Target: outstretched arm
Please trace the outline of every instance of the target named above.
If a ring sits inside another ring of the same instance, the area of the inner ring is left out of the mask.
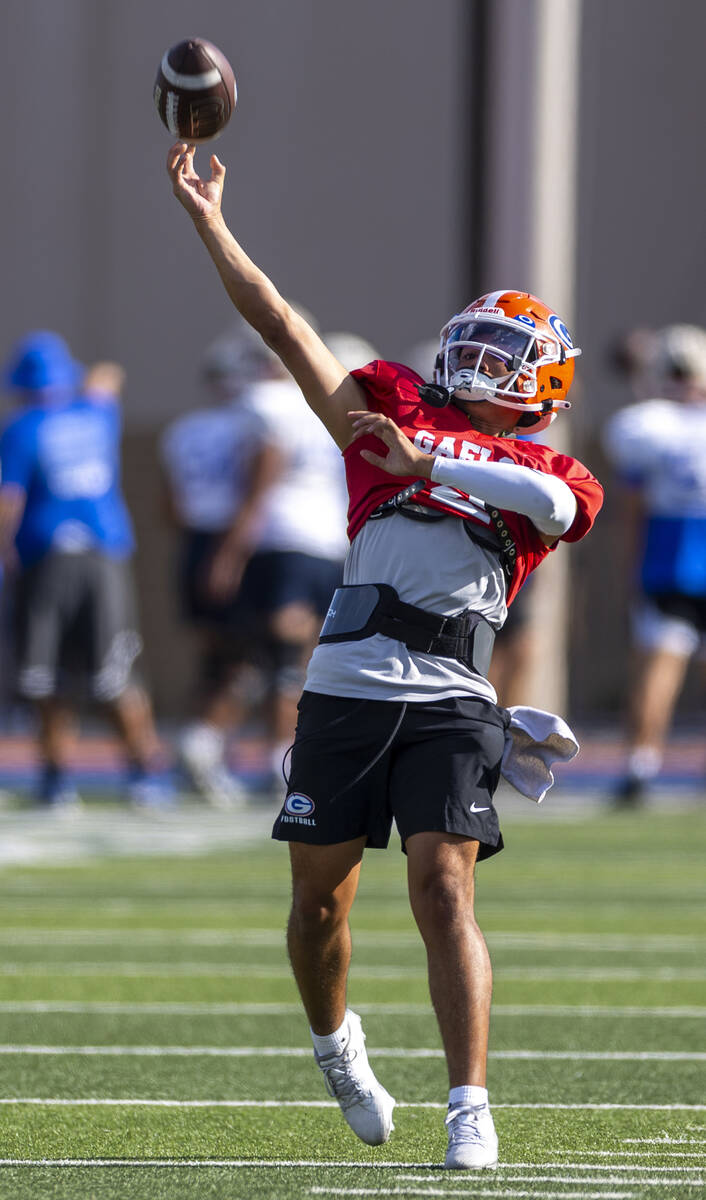
[[[360,453],[369,462],[392,474],[403,476],[417,475],[437,483],[448,485],[483,500],[494,507],[523,514],[532,521],[546,545],[551,545],[571,527],[577,511],[576,499],[567,484],[554,476],[514,463],[479,462],[432,456],[418,449],[390,418],[371,412],[362,411],[349,413],[356,438],[371,434],[379,438],[388,448],[387,456],[363,448]]]
[[[191,217],[234,306],[278,356],[297,382],[312,409],[325,425],[342,450],[352,440],[348,411],[366,404],[363,391],[308,324],[283,298],[269,279],[248,256],[229,231],[222,214],[221,204],[226,168],[214,154],[210,158],[211,177],[207,180],[200,178],[194,167],[195,146],[178,143],[170,149],[167,166],[175,195]]]

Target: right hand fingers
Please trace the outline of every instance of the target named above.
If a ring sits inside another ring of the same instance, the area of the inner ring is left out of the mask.
[[[170,173],[173,172],[189,149],[189,147],[186,143],[178,142],[171,147],[167,156],[167,168]]]
[[[377,432],[382,429],[388,428],[394,424],[388,418],[377,412],[362,411],[364,412],[349,412],[348,415],[351,419],[352,428],[359,433],[373,432]]]
[[[220,162],[217,156],[213,154],[210,159],[211,173],[211,178],[213,182],[222,183],[226,172],[226,168],[224,164]]]
[[[360,451],[360,456],[372,465],[385,470],[387,469],[387,457],[378,455],[371,451],[366,449]]]

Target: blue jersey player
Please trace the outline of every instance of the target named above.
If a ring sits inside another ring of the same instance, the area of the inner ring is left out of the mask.
[[[20,407],[6,424],[0,439],[3,473],[0,491],[0,557],[17,569],[17,693],[38,708],[43,768],[38,797],[43,804],[62,807],[78,801],[68,773],[71,727],[68,681],[87,674],[93,699],[109,707],[122,737],[130,763],[130,795],[138,802],[154,799],[157,791],[150,767],[155,755],[156,741],[149,701],[132,676],[133,664],[142,647],[135,620],[129,560],[134,547],[132,528],[120,487],[120,392],[124,376],[121,366],[102,362],[85,371],[72,357],[63,339],[50,331],[31,333],[15,347],[5,372],[5,386],[20,400]]]
[[[633,639],[637,660],[631,695],[628,761],[615,798],[621,805],[638,803],[661,766],[664,744],[689,661],[698,652],[703,654],[706,631],[706,331],[690,325],[672,325],[657,333],[651,342],[645,367],[654,398],[624,407],[613,416],[605,429],[604,446],[623,487],[622,509],[630,533],[635,576]]]

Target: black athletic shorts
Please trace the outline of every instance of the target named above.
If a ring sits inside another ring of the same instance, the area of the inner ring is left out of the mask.
[[[239,606],[245,611],[262,616],[270,614],[291,604],[303,604],[323,618],[328,610],[333,593],[342,583],[343,560],[323,558],[296,551],[272,550],[255,553],[250,560],[244,574],[238,600]]]
[[[702,635],[706,633],[706,597],[678,592],[670,592],[668,593],[647,594],[645,598],[661,612],[668,617],[674,617],[689,623]]]
[[[18,581],[17,609],[18,631],[17,660],[17,691],[23,698],[36,700],[46,698],[74,687],[76,679],[89,678],[90,691],[95,699],[105,702],[116,700],[129,684],[134,661],[140,652],[142,643],[136,628],[134,596],[130,563],[124,559],[114,559],[96,552],[73,554],[51,552],[24,571]]]
[[[333,697],[305,691],[301,697],[295,743],[292,752],[287,796],[271,833],[274,839],[329,845],[365,836],[369,848],[386,848],[394,818],[404,849],[406,839],[415,833],[437,831],[462,835],[480,841],[479,859],[490,857],[504,847],[492,798],[498,783],[506,730],[510,719],[507,711],[481,699],[452,698],[421,704]]]
[[[296,551],[265,551],[255,553],[248,562],[237,595],[224,602],[215,601],[207,595],[206,580],[210,563],[223,541],[223,534],[189,530],[182,539],[179,563],[179,591],[183,616],[189,622],[225,629],[246,638],[255,636],[262,625],[263,618],[291,604],[301,604],[307,606],[323,619],[328,609],[333,593],[342,584],[343,560],[322,558]]]
[[[210,563],[223,542],[224,534],[207,531],[189,530],[182,534],[178,563],[178,583],[181,612],[185,620],[193,624],[220,627],[232,624],[234,619],[234,603],[232,599],[222,603],[213,599],[207,594],[206,582]]]

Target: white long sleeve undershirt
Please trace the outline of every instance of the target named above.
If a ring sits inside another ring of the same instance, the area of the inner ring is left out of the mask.
[[[514,463],[479,462],[436,456],[431,474],[431,481],[451,486],[480,499],[494,507],[520,513],[528,517],[539,531],[549,537],[559,537],[569,529],[576,515],[577,507],[575,496],[566,483],[554,476]]]

